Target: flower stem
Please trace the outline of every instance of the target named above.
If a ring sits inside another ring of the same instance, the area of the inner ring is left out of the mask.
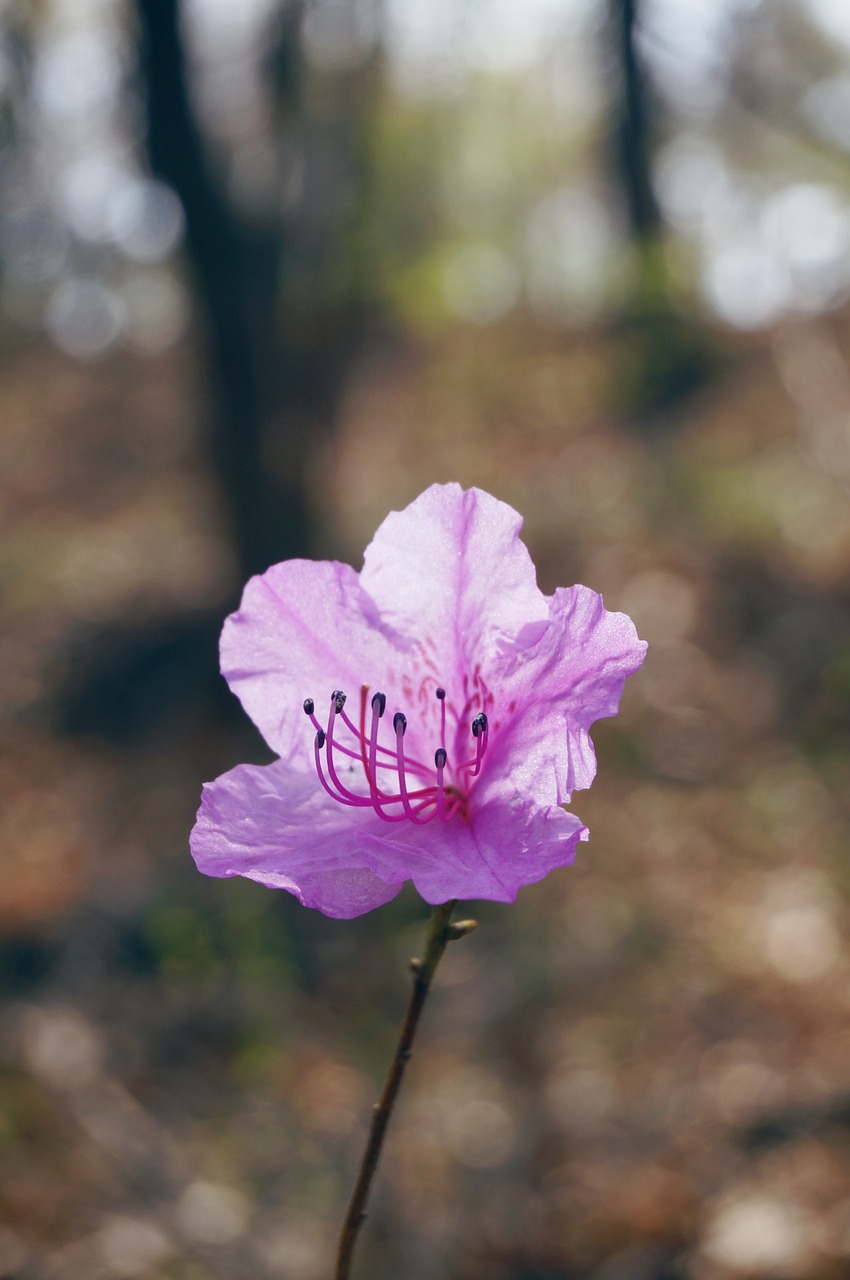
[[[372,1181],[377,1167],[386,1131],[407,1063],[411,1056],[411,1047],[420,1016],[435,970],[448,942],[464,936],[475,927],[475,921],[463,921],[453,925],[449,922],[457,902],[451,901],[433,908],[422,959],[411,961],[413,984],[410,998],[396,1049],[379,1101],[375,1104],[367,1142],[342,1229],[337,1256],[336,1280],[348,1280],[354,1248],[360,1227],[366,1216],[366,1205]]]

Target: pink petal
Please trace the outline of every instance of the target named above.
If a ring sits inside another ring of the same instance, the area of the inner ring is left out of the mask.
[[[327,797],[314,776],[300,775],[278,761],[266,767],[241,765],[204,787],[200,809],[190,840],[192,854],[200,871],[214,877],[244,876],[268,887],[286,889],[303,904],[335,918],[351,919],[395,898],[406,875],[398,870],[384,880],[374,874],[358,848],[358,831],[370,821],[379,822],[374,813],[348,809]]]
[[[642,665],[647,646],[638,637],[630,617],[605,610],[601,596],[584,586],[556,590],[550,601],[551,625],[533,647],[522,647],[504,657],[499,682],[501,704],[515,707],[512,717],[492,739],[482,783],[486,786],[508,776],[517,788],[540,804],[560,804],[569,801],[572,790],[590,787],[596,772],[596,757],[588,730],[597,719],[613,716],[617,713],[625,679]]]
[[[216,877],[243,875],[266,886],[285,889],[305,904],[336,918],[351,918],[393,899],[406,879],[412,879],[422,898],[433,904],[456,898],[513,901],[520,888],[573,861],[578,840],[586,838],[586,830],[576,817],[557,808],[542,810],[518,797],[498,796],[474,811],[473,821],[432,822],[425,826],[384,824],[370,809],[348,809],[328,797],[311,779],[277,762],[266,767],[242,765],[204,787],[201,806],[189,845],[200,871]]]
[[[575,816],[557,807],[542,809],[516,795],[511,802],[499,797],[475,807],[471,823],[458,820],[416,828],[406,825],[403,830],[368,828],[361,833],[359,844],[371,854],[370,864],[379,876],[391,875],[392,868],[402,868],[426,902],[434,904],[456,898],[514,902],[520,887],[538,881],[555,868],[572,864],[578,840],[587,839],[587,830]]]
[[[294,560],[272,566],[265,574],[252,578],[245,587],[240,608],[225,621],[221,642],[221,671],[270,746],[295,768],[314,774],[311,749],[313,732],[303,712],[304,698],[313,697],[319,718],[324,720],[332,691],[341,687],[357,700],[363,682],[375,689],[387,688],[394,666],[405,659],[398,639],[394,643],[374,616],[372,603],[360,591],[355,570],[337,562]]]
[[[427,641],[447,682],[471,676],[477,663],[486,662],[504,644],[516,641],[523,634],[530,640],[538,635],[548,617],[548,602],[537,586],[534,565],[519,535],[523,520],[510,506],[477,489],[463,491],[458,484],[433,485],[403,511],[391,513],[383,522],[365,553],[361,586],[371,596],[382,619],[401,634]],[[459,691],[449,689],[449,696],[460,697]]]

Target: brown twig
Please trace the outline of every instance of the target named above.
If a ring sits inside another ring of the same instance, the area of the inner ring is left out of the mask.
[[[407,1063],[410,1058],[413,1039],[434,972],[448,942],[464,936],[476,926],[472,920],[450,924],[456,901],[451,901],[433,908],[423,958],[411,961],[413,987],[396,1050],[379,1100],[374,1109],[367,1142],[342,1229],[337,1257],[336,1280],[348,1280],[353,1253],[359,1229],[366,1216],[366,1205],[373,1177],[377,1167],[386,1131]]]

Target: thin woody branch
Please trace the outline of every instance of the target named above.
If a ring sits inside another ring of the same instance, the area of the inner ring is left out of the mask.
[[[366,1204],[379,1159],[386,1131],[411,1051],[414,1036],[436,967],[449,941],[463,937],[476,926],[472,919],[451,924],[451,917],[457,902],[451,901],[433,908],[423,958],[410,961],[413,981],[411,994],[396,1050],[379,1100],[375,1105],[366,1146],[341,1232],[337,1259],[336,1280],[348,1280],[353,1253],[360,1227],[366,1215]]]

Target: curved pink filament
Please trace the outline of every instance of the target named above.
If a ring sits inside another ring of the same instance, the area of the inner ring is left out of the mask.
[[[458,766],[458,773],[462,770],[469,770],[469,777],[476,777],[480,771],[481,762],[486,749],[489,730],[489,726],[476,736],[476,754],[475,758],[464,762]]]
[[[351,758],[362,762],[362,752],[354,750],[343,745],[339,741],[335,740],[334,745],[335,750]],[[392,753],[391,758],[385,761],[377,761],[376,768],[391,769],[395,769],[396,765],[394,752]],[[320,723],[314,713],[307,715],[316,731],[327,732]],[[389,749],[381,747],[380,750],[386,751]]]
[[[321,762],[321,751],[318,734],[314,741],[314,757],[317,771],[321,784],[329,795],[338,802],[353,807],[358,807],[371,804],[368,799],[351,795],[339,794],[330,787],[325,776]]]
[[[340,780],[336,770],[333,757],[334,743],[333,734],[337,712],[336,707],[336,699],[332,698],[326,732],[326,755],[328,772],[333,783],[343,797],[360,805],[364,798],[349,790]]]
[[[362,740],[362,730],[355,725],[344,710],[338,713],[340,718],[356,739]],[[383,746],[378,745],[378,751],[386,755],[393,757],[393,764],[395,753]],[[359,757],[361,753],[355,753]]]
[[[342,751],[359,759],[359,755],[348,751],[335,742],[333,734],[338,714],[335,698],[331,703],[326,733],[326,753],[328,770],[331,780],[342,796],[350,802],[360,803],[375,803],[372,799],[367,799],[351,791],[340,779],[337,773],[333,757],[334,750],[338,747]],[[411,793],[411,798],[429,797],[433,792],[433,787]],[[388,796],[379,791],[381,798],[387,802],[402,799],[402,796]]]
[[[381,802],[389,803],[402,797],[393,797],[385,795],[377,786],[376,775],[378,745],[377,740],[380,717],[373,703],[372,710],[372,719],[368,757],[367,777],[370,788],[370,802],[378,816],[387,821],[403,821],[406,817],[406,812],[399,815],[389,815],[384,812],[381,806]]]
[[[321,784],[327,793],[336,801],[349,807],[371,807],[386,822],[399,822],[408,820],[408,813],[404,812],[397,815],[386,814],[370,797],[358,796],[346,791],[340,794],[331,787],[325,776],[321,761],[321,750],[317,737],[314,741],[314,756],[316,768]],[[419,814],[435,802],[433,794],[412,809],[413,814]],[[402,799],[401,795],[384,797],[385,803],[399,803]],[[431,819],[420,819],[414,818],[414,821],[426,822]]]
[[[427,767],[416,761],[407,761],[409,771],[417,773],[426,778],[430,777],[430,772]],[[347,713],[343,710],[338,715],[357,739],[362,741],[361,732],[348,717]],[[392,758],[386,763],[395,768],[395,751],[378,744],[376,750]],[[352,753],[350,753],[362,759],[362,753]],[[378,767],[384,762],[379,762]]]
[[[437,815],[442,822],[447,821],[445,805],[444,778],[444,764],[436,763],[437,777]]]
[[[453,788],[447,789],[445,781],[447,762],[445,746],[446,724],[446,697],[441,689],[440,730],[441,747],[435,755],[436,784],[432,780],[435,772],[419,762],[405,758],[403,740],[406,723],[396,725],[396,752],[378,743],[380,719],[376,706],[386,707],[383,695],[376,695],[372,702],[372,720],[367,748],[365,726],[366,703],[369,687],[361,686],[360,728],[355,725],[340,705],[340,694],[332,698],[326,730],[322,728],[312,708],[312,700],[308,699],[304,708],[316,732],[314,755],[317,773],[325,792],[338,802],[351,807],[369,807],[385,822],[410,821],[418,825],[425,825],[436,817],[445,823],[464,808],[464,799]],[[369,788],[368,796],[354,792],[340,780],[334,758],[335,752],[360,762]],[[477,717],[473,725],[476,742],[476,755],[457,766],[457,774],[464,772],[471,778],[478,775],[488,742],[489,724],[482,713],[483,727]],[[386,791],[378,783],[378,769],[395,771],[399,792]],[[360,749],[356,751],[335,738],[336,720],[341,719]],[[409,791],[407,777],[408,770],[431,784]],[[327,777],[321,759],[321,747],[327,745]],[[385,806],[400,805],[403,812],[394,814],[385,811]]]
[[[429,818],[421,818],[417,816],[418,810],[414,810],[410,803],[405,774],[405,763],[403,747],[404,730],[399,726],[396,730],[398,773],[400,795],[405,813],[412,822],[422,825],[431,819]]]

